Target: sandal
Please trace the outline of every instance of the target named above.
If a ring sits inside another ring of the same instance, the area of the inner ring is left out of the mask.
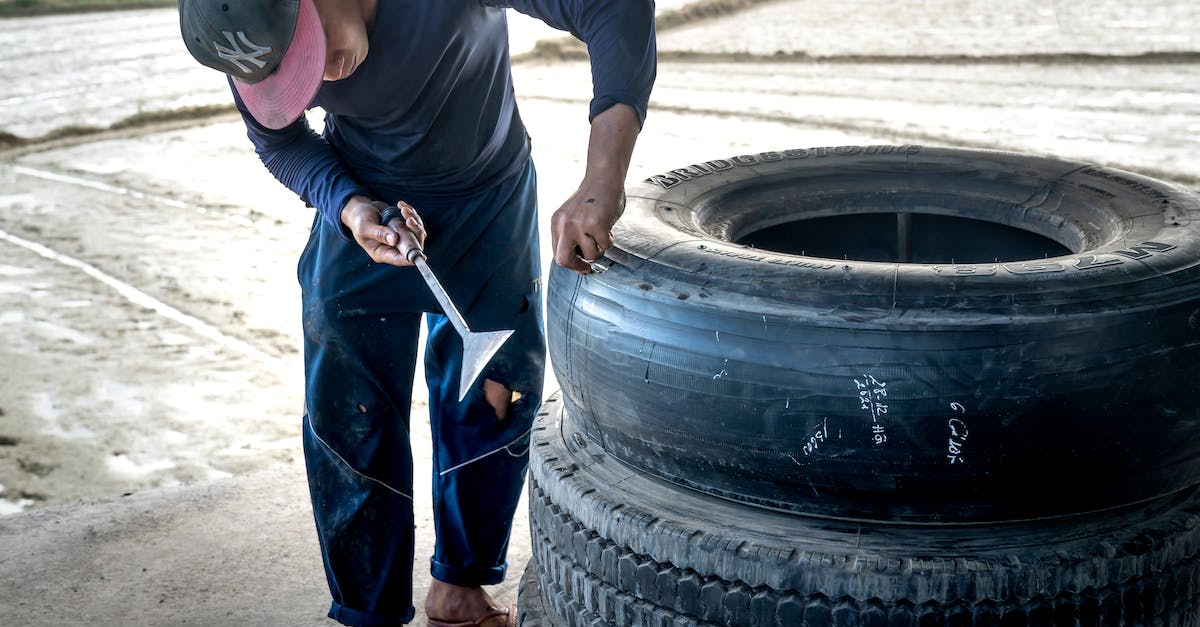
[[[514,605],[504,609],[491,610],[474,621],[458,622],[449,622],[428,618],[428,627],[515,627],[516,623],[516,606]]]

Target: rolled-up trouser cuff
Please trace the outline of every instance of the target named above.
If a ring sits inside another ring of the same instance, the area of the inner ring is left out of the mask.
[[[393,627],[397,625],[410,623],[415,617],[415,607],[410,606],[405,616],[401,617],[387,617],[349,608],[334,601],[329,610],[328,617],[344,625],[355,627]]]
[[[445,564],[431,558],[431,575],[440,581],[460,586],[469,587],[498,584],[504,580],[506,569],[506,563],[493,567],[457,567]]]

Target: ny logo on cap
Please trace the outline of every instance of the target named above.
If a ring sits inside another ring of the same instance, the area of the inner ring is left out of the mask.
[[[273,51],[271,47],[257,45],[248,40],[244,32],[238,31],[236,35],[241,44],[234,38],[234,34],[229,31],[221,31],[229,42],[231,47],[226,47],[214,41],[213,44],[217,51],[219,57],[229,61],[240,69],[244,73],[249,74],[254,71],[243,63],[243,61],[252,63],[260,69],[266,66],[266,62],[259,58]],[[250,51],[243,50],[241,45],[246,46]]]

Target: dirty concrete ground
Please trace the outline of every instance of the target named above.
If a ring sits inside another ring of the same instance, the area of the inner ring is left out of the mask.
[[[293,268],[313,214],[270,179],[251,153],[236,118],[219,114],[13,147],[0,157],[0,506],[12,514],[0,520],[0,622],[17,625],[322,624],[327,601],[299,463],[300,356],[298,297]],[[1200,50],[1195,29],[1194,3],[1159,0],[1130,7],[1118,2],[988,3],[965,0],[931,0],[899,10],[877,0],[841,3],[777,0],[662,32],[658,85],[630,174],[632,180],[708,159],[794,147],[864,143],[924,143],[1052,153],[1146,173],[1195,188],[1200,178]],[[226,103],[225,86],[210,72],[196,69],[176,46],[172,10],[0,21],[0,42],[38,33],[43,46],[0,46],[0,130],[18,138],[41,138],[66,125],[107,126],[135,114]],[[514,69],[521,109],[533,138],[544,218],[570,194],[582,173],[589,77],[585,60],[524,60]],[[510,560],[515,573],[496,594],[512,600],[518,572],[528,557],[528,533],[518,518]],[[70,40],[111,32],[137,34],[96,43],[92,54],[64,63]],[[428,443],[419,400],[413,418],[419,457]],[[424,547],[433,539],[418,514]],[[429,551],[418,550],[418,575]]]

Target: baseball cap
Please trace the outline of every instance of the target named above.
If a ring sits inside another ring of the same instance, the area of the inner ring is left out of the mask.
[[[190,53],[202,64],[228,74],[244,105],[259,123],[271,129],[281,129],[299,118],[315,96],[322,82],[326,58],[326,42],[324,32],[313,0],[179,0],[180,25],[183,38]]]

